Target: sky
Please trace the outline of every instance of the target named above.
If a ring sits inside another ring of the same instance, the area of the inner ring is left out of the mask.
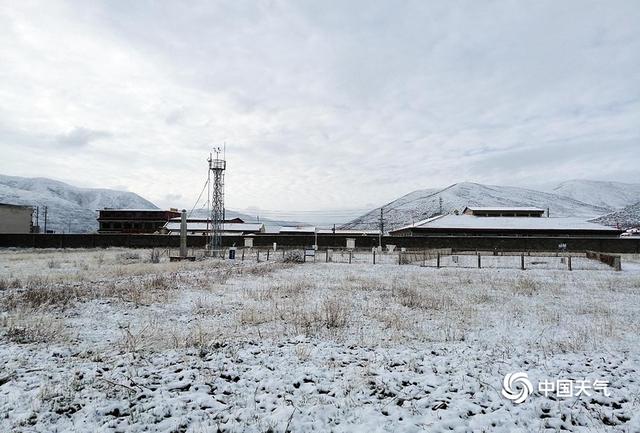
[[[78,186],[113,188],[136,192],[161,207],[193,207],[207,177],[207,157],[212,148],[225,145],[227,165],[225,192],[227,208],[288,219],[312,213],[340,218],[355,216],[416,189],[440,187],[463,181],[505,185],[533,185],[579,178],[640,182],[640,1],[626,1],[342,1],[58,1],[0,0],[0,174],[52,178]]]

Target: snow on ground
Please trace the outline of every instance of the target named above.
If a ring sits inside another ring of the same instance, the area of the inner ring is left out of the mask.
[[[640,270],[637,256],[625,258],[622,272],[614,272],[598,263],[576,258],[577,268],[517,269],[519,257],[490,257],[494,268],[450,267],[440,269],[410,265],[358,263],[263,263],[208,260],[192,263],[150,263],[150,251],[113,249],[105,250],[0,250],[0,431],[23,432],[207,432],[360,431],[364,432],[465,431],[529,432],[533,431],[640,432],[639,338]],[[515,404],[500,395],[504,375],[524,371],[534,384],[544,380],[607,380],[608,390],[567,398],[535,392],[522,404]],[[472,256],[460,256],[460,261],[476,259]]]

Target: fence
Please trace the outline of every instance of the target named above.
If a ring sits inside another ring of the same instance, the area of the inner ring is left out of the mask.
[[[438,249],[387,251],[356,249],[327,249],[314,251],[309,249],[294,248],[290,249],[254,248],[238,248],[235,252],[235,260],[258,262],[275,261],[308,262],[319,263],[409,265],[431,268],[444,268],[513,269],[528,270],[532,269],[575,270],[608,270],[612,267],[620,271],[620,257],[591,252],[586,253],[536,252],[484,251],[454,251],[450,249]],[[194,256],[198,258],[205,256],[204,250],[195,250]],[[229,258],[229,249],[224,249],[224,258]]]
[[[617,255],[611,255],[598,252],[590,251],[586,251],[586,257],[593,260],[597,260],[613,268],[617,271],[621,271],[621,256]]]
[[[574,252],[597,251],[605,253],[640,254],[640,238],[588,237],[575,238],[569,237],[537,236],[526,237],[510,236],[450,236],[404,237],[383,236],[382,245],[394,245],[412,250],[435,249],[450,248],[456,250],[510,251],[514,252],[529,251],[537,251],[541,252],[557,250],[559,244],[566,244],[568,251]],[[178,248],[180,236],[147,234],[0,234],[0,247],[35,248],[97,248],[116,247],[139,248]],[[315,243],[314,235],[294,235],[260,234],[252,237],[254,247],[267,248],[276,243],[280,247],[301,249]],[[343,250],[346,246],[346,239],[354,237],[335,234],[319,234],[317,240],[321,251],[333,248]],[[378,246],[379,239],[375,236],[356,236],[356,249],[368,249]],[[224,247],[239,246],[244,245],[244,238],[240,236],[226,236],[222,238]],[[188,247],[204,248],[206,236],[188,236]]]

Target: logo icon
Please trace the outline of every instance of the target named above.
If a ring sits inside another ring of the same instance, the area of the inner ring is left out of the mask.
[[[517,372],[515,373],[509,373],[504,377],[502,387],[502,395],[506,398],[517,404],[523,403],[533,391],[533,386],[526,372]]]

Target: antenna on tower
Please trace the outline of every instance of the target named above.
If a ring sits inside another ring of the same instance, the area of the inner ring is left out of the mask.
[[[213,149],[215,159],[211,153],[208,160],[209,166],[209,175],[213,174],[213,181],[211,191],[211,225],[209,249],[212,256],[222,256],[222,234],[224,227],[224,173],[226,169],[225,153],[225,149],[217,147]]]

